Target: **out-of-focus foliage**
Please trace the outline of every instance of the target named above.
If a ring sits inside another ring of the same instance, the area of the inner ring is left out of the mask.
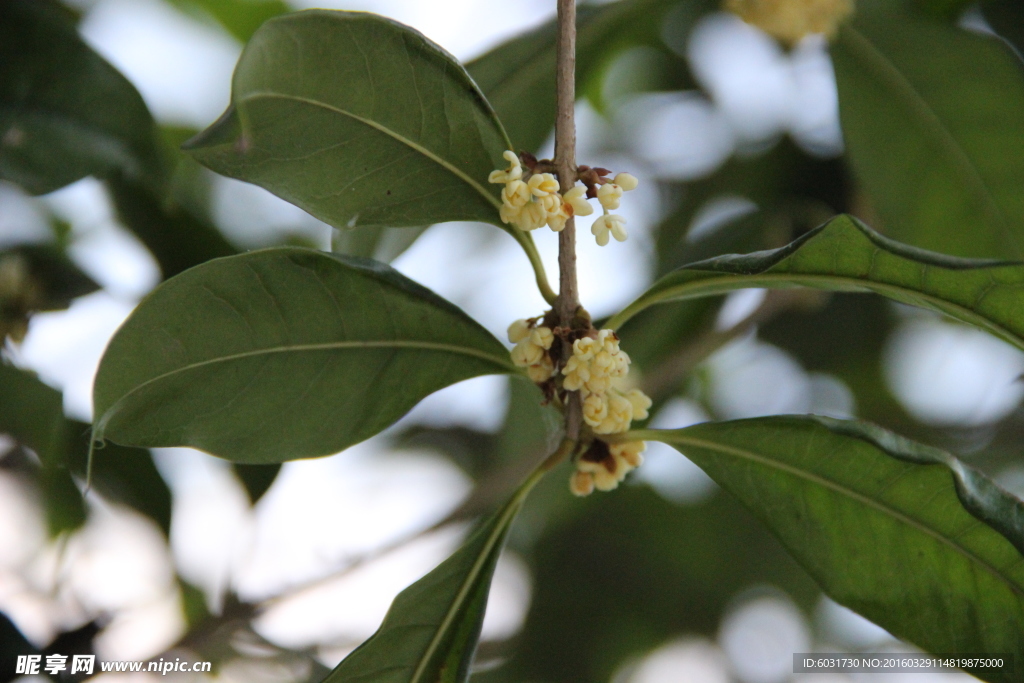
[[[972,432],[924,423],[895,398],[883,368],[887,348],[903,319],[894,306],[864,289],[948,314],[1020,346],[1021,324],[1014,294],[1021,266],[973,263],[919,252],[891,240],[953,256],[1019,260],[1024,222],[1024,9],[1009,0],[985,0],[973,12],[1000,36],[975,34],[956,24],[969,4],[959,0],[865,0],[829,47],[837,78],[845,150],[823,159],[786,136],[743,149],[698,179],[656,181],[667,209],[651,240],[655,299],[700,289],[703,297],[639,309],[621,328],[621,338],[659,411],[681,398],[718,420],[707,356],[749,334],[790,353],[802,370],[838,379],[851,393],[857,416],[946,449],[968,443],[980,467],[1020,464],[1021,412]],[[404,659],[393,680],[466,678],[489,582],[503,539],[529,564],[535,588],[525,626],[509,642],[485,644],[480,657],[504,664],[472,677],[482,682],[608,680],[627,663],[681,633],[714,636],[738,592],[766,583],[784,591],[809,615],[822,591],[927,649],[1013,651],[1016,633],[990,624],[1018,617],[1019,505],[960,462],[857,423],[764,418],[664,432],[725,488],[700,502],[671,502],[640,482],[580,503],[566,494],[563,467],[539,483],[512,529],[510,513],[490,518],[457,554],[400,595],[381,631],[333,674],[332,681]],[[260,499],[281,470],[275,461],[333,451],[381,430],[435,388],[474,374],[509,371],[504,346],[449,305],[378,265],[294,249],[242,256],[216,226],[210,174],[177,148],[196,131],[156,127],[136,89],[77,36],[73,14],[51,0],[0,2],[0,178],[40,195],[90,175],[101,179],[120,222],[142,242],[170,281],[145,301],[116,339],[97,386],[99,418],[120,401],[136,411],[106,435],[142,445],[192,443],[247,462],[232,464],[252,503]],[[232,108],[191,143],[191,155],[214,170],[262,185],[334,226],[333,250],[386,263],[398,257],[434,222],[458,218],[497,223],[497,188],[485,181],[508,145],[535,152],[550,136],[554,115],[554,21],[506,42],[464,67],[419,34],[377,16],[315,12],[275,19],[290,8],[279,0],[168,0],[248,44],[235,76]],[[615,126],[617,107],[644,90],[701,92],[684,50],[691,29],[721,6],[710,0],[621,0],[580,5],[576,93]],[[84,523],[89,426],[64,416],[61,393],[7,362],[0,364],[0,432],[16,442],[0,465],[27,482],[44,506],[51,536],[72,532]],[[489,515],[558,443],[561,414],[537,387],[515,374],[505,423],[496,434],[465,427],[413,427],[390,437],[396,448],[431,449],[457,464],[476,484],[450,521]],[[50,245],[5,244],[0,252],[0,335],[17,342],[34,312],[61,309],[97,288],[65,251],[75,236],[62,235]],[[170,530],[171,495],[146,449],[108,443],[93,453],[92,488],[105,498],[128,505]],[[353,339],[360,343],[424,341],[446,348],[346,351],[358,387],[324,393],[317,383],[337,361],[298,352],[292,365],[236,362],[251,328],[277,350]],[[238,655],[224,625],[246,625],[259,609],[228,594],[221,615],[210,615],[198,590],[181,581],[190,630],[181,643],[222,663]],[[376,288],[356,278],[326,289],[311,267],[296,274],[289,297],[266,297],[284,271],[253,272],[246,265],[283,251],[305,254],[318,265],[379,274]],[[227,379],[200,409],[194,398],[213,386],[204,381],[165,382],[162,364],[184,348],[211,365],[232,356]],[[728,290],[779,285],[815,285],[835,292],[766,300],[731,328],[720,320]],[[238,416],[233,387],[263,383],[259,429],[221,430]],[[0,613],[0,640],[11,654],[37,649]],[[303,661],[302,675],[320,681],[328,670],[304,653],[278,651],[275,661]],[[706,218],[722,199],[747,202],[745,210],[712,220]],[[340,309],[347,325],[333,336],[309,338]],[[178,289],[205,273],[221,273],[201,291]],[[468,333],[473,360],[452,361]],[[79,635],[90,640],[99,627],[90,620]],[[612,153],[628,152],[628,145],[605,141]],[[356,319],[386,333],[367,335]],[[533,240],[512,230],[530,254]],[[409,647],[399,658],[388,643]]]
[[[16,182],[33,194],[44,194],[88,175],[103,175],[118,171],[135,181],[151,186],[160,184],[165,171],[154,136],[154,123],[143,101],[130,82],[94,52],[78,36],[74,26],[60,5],[50,0],[10,0],[0,4],[0,127],[3,143],[0,147],[0,178]]]

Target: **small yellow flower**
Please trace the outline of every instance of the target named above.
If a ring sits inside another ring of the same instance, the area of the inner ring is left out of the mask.
[[[530,191],[535,197],[545,197],[557,193],[559,189],[559,183],[552,173],[542,173],[531,176],[528,182]]]
[[[626,240],[628,235],[625,227],[626,221],[624,217],[614,214],[605,214],[597,219],[592,226],[591,231],[595,235],[598,246],[604,246],[608,244],[609,240],[609,235],[614,236],[617,241],[622,242]]]
[[[586,188],[582,186],[576,186],[567,192],[564,197],[565,202],[571,206],[573,211],[573,215],[580,216],[586,216],[592,214],[594,210],[587,200],[586,195]]]
[[[823,34],[828,37],[834,37],[840,23],[854,12],[854,0],[725,0],[725,8],[735,13],[743,20],[760,28],[767,33],[789,44],[795,44],[808,34]]]
[[[620,205],[620,201],[624,191],[622,187],[614,183],[606,183],[599,188],[597,193],[599,202],[605,209],[612,210],[618,209]]]
[[[499,184],[521,179],[523,172],[519,158],[513,151],[508,150],[503,153],[503,156],[510,164],[509,168],[503,171],[499,170],[492,171],[489,175],[488,180],[489,183]]]

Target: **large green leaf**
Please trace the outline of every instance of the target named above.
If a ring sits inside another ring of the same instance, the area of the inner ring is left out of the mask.
[[[356,681],[372,681],[376,683],[464,683],[467,679],[482,625],[492,577],[507,534],[527,495],[543,474],[540,470],[529,477],[508,502],[497,513],[481,524],[458,551],[421,579],[404,590],[396,597],[378,631],[338,665],[322,683],[350,683]]]
[[[154,123],[143,101],[131,83],[83,42],[60,6],[48,0],[6,0],[0,3],[0,178],[15,182],[36,195],[52,191],[90,174],[104,176],[116,170],[140,182],[157,183],[163,176]]]
[[[1018,663],[1024,655],[1024,503],[997,487],[991,480],[943,451],[923,446],[868,424],[823,418],[786,416],[702,424],[679,430],[634,432],[630,437],[663,441],[680,450],[762,519],[832,598],[873,620],[897,636],[935,653],[1012,653]],[[1020,681],[1019,673],[989,670],[973,672],[989,681]]]
[[[404,227],[456,220],[476,220],[499,224],[499,188],[486,182],[491,170],[508,165],[500,156],[510,146],[499,121],[470,77],[453,57],[412,28],[370,13],[311,10],[269,20],[256,32],[243,53],[234,73],[231,106],[221,119],[187,144],[195,159],[219,173],[258,184],[338,228],[361,226]]]
[[[516,148],[537,151],[553,129],[555,117],[555,23],[552,19],[536,29],[503,44],[467,64],[467,69],[491,102],[503,121]],[[578,89],[585,88],[618,53],[631,47],[647,44],[661,45],[665,16],[670,9],[676,8],[674,31],[683,35],[700,15],[715,8],[717,3],[705,0],[680,3],[676,0],[622,0],[618,2],[578,6],[577,22],[576,80]]]
[[[800,286],[836,291],[874,292],[897,301],[937,311],[985,330],[1024,350],[1024,264],[953,258],[906,246],[883,237],[850,216],[839,216],[783,248],[741,256],[731,255],[711,259],[677,269],[660,280],[606,324],[616,328],[640,311],[656,303],[714,295],[745,288],[782,288]]]
[[[459,309],[381,263],[285,246],[207,262],[165,282],[141,303],[112,339],[101,362],[94,387],[95,437],[133,446],[192,446],[238,462],[269,463],[335,453],[382,430],[435,390],[478,375],[516,371],[503,344]]]
[[[888,234],[919,247],[965,257],[1021,258],[1024,254],[1024,194],[1019,190],[1024,172],[1024,69],[1002,41],[936,22],[895,14],[863,18],[842,27],[832,49],[840,100],[841,121],[850,160]]]

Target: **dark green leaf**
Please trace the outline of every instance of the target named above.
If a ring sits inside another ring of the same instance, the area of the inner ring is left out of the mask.
[[[259,27],[267,20],[290,11],[290,7],[282,0],[171,0],[174,5],[186,11],[198,10],[207,13],[223,26],[226,30],[243,43],[247,42]]]
[[[667,275],[606,324],[614,329],[640,311],[656,303],[714,295],[745,288],[780,288],[803,286],[834,291],[871,291],[900,302],[934,310],[985,330],[1024,350],[1024,286],[1024,264],[953,258],[902,245],[877,234],[852,217],[840,216],[783,248],[741,256],[723,256],[681,268]]]
[[[19,341],[27,330],[28,318],[33,312],[63,310],[69,306],[72,299],[95,291],[100,287],[86,275],[58,248],[41,245],[25,245],[0,251],[0,341],[8,335]]]
[[[6,0],[0,4],[0,177],[19,184],[34,194],[47,193],[88,175],[104,176],[116,170],[139,182],[156,185],[164,178],[154,123],[140,95],[129,81],[80,40],[75,28],[58,5],[47,0]]]
[[[248,495],[251,504],[255,504],[273,484],[281,468],[280,464],[258,465],[250,464],[234,463],[233,468],[236,475],[243,485]]]
[[[476,220],[499,224],[499,188],[486,182],[491,170],[508,165],[500,156],[510,146],[499,121],[471,79],[453,57],[413,29],[370,13],[312,10],[270,20],[252,37],[235,70],[231,106],[221,119],[189,143],[188,149],[198,161],[220,173],[260,185],[336,227],[404,227],[456,220]]]
[[[63,401],[61,392],[46,385],[31,373],[15,368],[0,361],[0,433],[7,433],[22,444],[32,449],[38,455],[44,466],[57,467],[63,466],[67,447],[68,432],[63,412]]]
[[[991,480],[943,451],[920,445],[868,424],[820,418],[787,416],[702,424],[674,431],[649,430],[632,433],[636,438],[664,441],[684,453],[761,518],[832,598],[871,619],[895,635],[935,653],[1012,653],[1018,663],[1024,655],[1024,560],[1024,503],[997,487]],[[1018,681],[1020,674],[991,670],[974,673],[990,681]]]
[[[164,283],[141,303],[112,339],[100,364],[94,389],[95,437],[134,446],[192,446],[238,462],[269,463],[335,453],[384,429],[432,391],[478,375],[516,371],[503,344],[459,309],[381,263],[298,248],[275,248],[222,259],[198,266]]]
[[[145,449],[127,447],[108,443],[92,452],[92,488],[108,499],[117,501],[131,507],[154,520],[165,534],[169,534],[171,518],[171,492],[156,467],[150,452]],[[86,480],[90,438],[90,425],[76,421],[69,421],[69,430],[72,440],[67,458],[67,468],[82,481]]]
[[[543,473],[534,473],[495,515],[480,525],[459,550],[424,577],[400,593],[395,599],[378,631],[350,655],[325,679],[322,683],[349,683],[355,681],[374,681],[378,683],[464,683],[467,679],[481,629],[492,577],[508,531],[527,495]]]
[[[1021,171],[1024,167],[1024,69],[1003,42],[943,24],[897,15],[863,18],[842,27],[832,51],[840,97],[840,114],[849,157],[887,232],[895,238],[931,250],[967,257],[1021,258],[1024,254],[1024,194],[1020,190]]]
[[[165,278],[171,277],[187,269],[215,258],[232,255],[237,252],[216,228],[168,198],[164,198],[145,187],[128,181],[122,177],[115,176],[109,179],[108,186],[114,206],[120,219],[143,243],[150,251],[159,264]]]
[[[497,111],[517,149],[536,151],[544,142],[553,128],[555,116],[555,24],[553,20],[532,31],[505,43],[466,65],[468,70]],[[619,52],[638,45],[660,45],[665,16],[670,9],[677,8],[675,31],[684,35],[700,15],[715,8],[717,3],[707,0],[679,3],[674,0],[623,0],[599,5],[582,4],[578,9],[576,78],[578,90],[582,91]]]
[[[700,504],[673,505],[646,486],[621,486],[611,495],[594,495],[582,501],[566,495],[566,471],[558,470],[534,492],[516,527],[540,535],[524,554],[531,559],[534,590],[527,619],[509,662],[490,674],[481,674],[481,681],[584,683],[613,680],[626,661],[683,634],[715,637],[722,618],[739,592],[756,585],[768,584],[786,591],[802,608],[813,608],[820,593],[813,581],[768,531],[732,497],[719,492]],[[540,516],[536,510],[545,488],[550,486],[566,510]],[[530,517],[539,517],[532,527]]]
[[[70,475],[84,481],[86,474],[86,456],[89,444],[89,425],[66,419],[63,414],[61,393],[44,384],[30,373],[0,363],[0,433],[8,434],[21,444],[33,450],[41,459],[40,488],[50,530],[55,533],[76,528],[85,520],[85,509],[80,493]],[[131,506],[155,520],[165,533],[169,532],[171,507],[170,493],[147,451],[109,444],[95,453],[92,476],[92,487],[105,497]]]
[[[1015,48],[1019,57],[1024,58],[1024,7],[1015,0],[988,0],[982,3],[982,9],[984,17],[995,31]]]
[[[86,511],[82,495],[77,485],[67,469],[52,467],[43,467],[39,474],[39,485],[50,537],[55,538],[63,533],[73,531],[86,523]]]

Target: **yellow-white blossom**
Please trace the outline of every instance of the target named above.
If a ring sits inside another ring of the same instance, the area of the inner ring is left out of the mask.
[[[557,194],[559,189],[559,183],[552,173],[542,173],[531,176],[528,182],[529,188],[532,194],[536,197],[544,197]]]
[[[614,184],[620,186],[625,191],[631,191],[637,188],[639,182],[637,178],[626,172],[623,172],[616,175],[613,181]]]
[[[642,464],[643,458],[641,454],[647,446],[644,441],[634,441],[620,444],[607,444],[607,455],[597,460],[591,459],[593,450],[576,462],[576,470],[570,478],[570,491],[577,496],[587,496],[595,489],[606,491],[616,488],[629,472]]]
[[[564,201],[572,207],[573,214],[577,216],[586,216],[592,214],[594,210],[587,200],[586,196],[587,188],[577,185],[568,191],[564,197]]]
[[[834,36],[840,23],[854,12],[854,0],[725,0],[725,8],[733,12],[745,21],[760,28],[769,34],[789,44],[794,44],[808,34],[823,34],[829,37]]]
[[[503,171],[499,170],[492,171],[489,175],[488,180],[489,183],[499,184],[521,179],[523,172],[519,158],[513,151],[508,150],[503,153],[503,156],[510,164],[509,168]]]
[[[552,330],[545,326],[537,326],[526,320],[516,320],[508,327],[508,335],[509,341],[515,344],[510,354],[513,362],[517,367],[525,368],[530,379],[536,383],[542,383],[548,380],[554,373],[554,364],[548,353],[554,341],[554,336]]]
[[[633,419],[646,419],[651,400],[638,389],[623,393],[612,386],[612,380],[627,377],[630,361],[628,355],[620,348],[618,339],[612,330],[600,330],[596,337],[587,337],[574,341],[573,354],[562,368],[563,388],[572,391],[580,391],[583,403],[583,419],[598,434],[612,434],[627,431]]]
[[[597,193],[599,202],[603,208],[610,210],[614,210],[619,208],[624,189],[620,186],[614,183],[606,183],[599,188]]]
[[[626,240],[628,236],[625,226],[627,220],[620,215],[607,213],[596,219],[591,228],[591,233],[596,236],[597,245],[602,246],[608,245],[609,240],[609,235],[613,236],[617,241],[622,242]]]

